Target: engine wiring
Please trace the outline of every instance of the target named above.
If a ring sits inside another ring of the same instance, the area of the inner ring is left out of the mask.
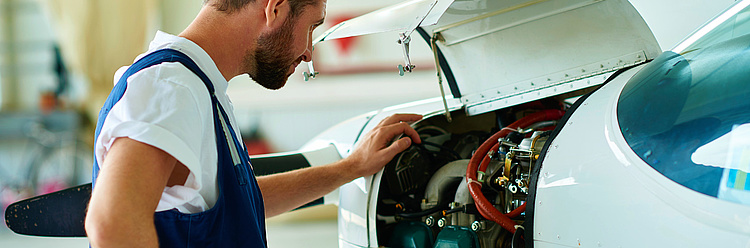
[[[499,140],[515,130],[526,128],[536,123],[560,119],[565,112],[561,110],[544,110],[524,117],[497,132],[484,142],[476,151],[472,157],[467,168],[466,178],[471,196],[474,200],[478,210],[482,216],[498,224],[511,233],[515,233],[517,223],[511,219],[513,215],[517,216],[525,211],[525,203],[507,214],[502,213],[489,202],[482,192],[481,189],[483,182],[479,181],[478,177],[480,170],[483,174],[486,170],[492,155],[491,151],[499,149]],[[511,168],[507,167],[508,172]]]
[[[397,216],[405,218],[418,218],[433,214],[449,207],[446,203],[439,204],[441,203],[437,204],[437,205],[426,210],[420,211],[419,212],[407,213],[402,212],[400,213],[396,213]]]

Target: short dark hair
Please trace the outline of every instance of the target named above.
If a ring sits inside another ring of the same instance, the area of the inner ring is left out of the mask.
[[[204,0],[204,4],[210,3],[213,7],[220,11],[230,14],[241,9],[248,4],[253,3],[257,0]],[[311,5],[317,4],[319,0],[288,0],[291,7],[291,15],[295,17],[300,15],[305,7]]]

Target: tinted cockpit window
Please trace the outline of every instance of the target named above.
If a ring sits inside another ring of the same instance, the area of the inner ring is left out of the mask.
[[[628,144],[638,156],[666,177],[688,188],[707,195],[750,205],[750,181],[746,178],[750,170],[750,45],[749,12],[745,9],[693,42],[682,53],[666,52],[651,62],[634,76],[626,85],[619,99],[617,111],[620,128]]]

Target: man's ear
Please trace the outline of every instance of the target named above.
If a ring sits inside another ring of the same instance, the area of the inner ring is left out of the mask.
[[[291,11],[290,5],[288,0],[268,0],[268,1],[265,7],[266,22],[266,26],[270,27],[274,27],[279,26],[283,23],[285,19],[290,17]]]

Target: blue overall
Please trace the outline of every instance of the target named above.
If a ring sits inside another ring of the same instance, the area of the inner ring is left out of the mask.
[[[266,247],[266,240],[264,206],[260,189],[252,173],[248,155],[230,124],[228,117],[215,95],[213,85],[209,79],[191,59],[184,54],[172,49],[162,49],[147,55],[135,62],[122,76],[110,94],[100,112],[95,135],[98,138],[105,119],[110,110],[122,97],[125,91],[128,77],[145,68],[165,62],[179,62],[196,74],[205,83],[212,100],[218,159],[217,178],[219,193],[216,204],[210,209],[201,213],[189,214],[181,213],[175,209],[155,213],[155,221],[160,247]],[[99,171],[99,166],[95,159],[92,176],[94,184]]]

